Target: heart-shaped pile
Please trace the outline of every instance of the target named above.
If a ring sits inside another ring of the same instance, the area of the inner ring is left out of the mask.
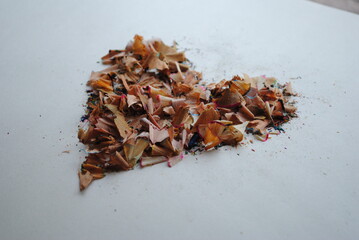
[[[275,78],[241,76],[235,76],[230,80],[223,80],[218,83],[201,84],[202,74],[191,69],[191,64],[186,58],[184,52],[178,52],[175,46],[167,46],[160,40],[145,41],[137,34],[124,50],[111,50],[102,58],[102,62],[111,66],[101,71],[92,73],[88,82],[88,89],[87,113],[82,118],[78,136],[81,142],[86,145],[88,154],[79,171],[80,189],[85,189],[93,180],[103,178],[106,172],[131,170],[138,162],[143,167],[165,162],[171,167],[183,158],[183,151],[192,152],[215,149],[223,145],[237,146],[243,139],[246,133],[251,133],[263,141],[268,140],[269,128],[280,129],[280,125],[295,115],[296,108],[288,101],[293,92],[290,84],[279,85]]]

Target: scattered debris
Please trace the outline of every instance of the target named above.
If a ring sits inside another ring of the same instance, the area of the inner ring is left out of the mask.
[[[275,78],[263,76],[251,78],[247,75],[235,76],[231,79],[205,85],[200,83],[202,74],[191,69],[192,64],[186,58],[184,52],[178,52],[175,46],[167,46],[160,40],[145,41],[137,34],[124,50],[111,50],[102,59],[102,63],[110,66],[102,71],[92,72],[87,85],[91,88],[88,90],[87,113],[82,117],[78,137],[81,142],[86,145],[88,154],[79,171],[80,190],[84,189],[94,180],[103,178],[106,172],[131,170],[138,163],[143,167],[165,162],[171,167],[183,159],[183,150],[194,155],[198,152],[216,149],[224,145],[237,146],[249,132],[263,142],[269,140],[269,134],[273,132],[284,132],[280,125],[294,117],[296,109],[288,99],[294,94],[291,83],[280,85]]]

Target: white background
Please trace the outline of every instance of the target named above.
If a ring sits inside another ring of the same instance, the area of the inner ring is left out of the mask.
[[[0,90],[0,240],[22,239],[251,239],[359,239],[358,155],[359,16],[306,1],[111,1],[9,1],[1,0],[0,5]],[[111,175],[94,183],[83,193],[79,192],[77,171],[86,154],[78,151],[84,147],[77,143],[77,125],[84,110],[82,104],[86,102],[85,85],[91,71],[103,68],[97,61],[110,49],[122,49],[136,32],[147,38],[160,37],[167,43],[177,40],[181,49],[188,48],[187,55],[203,73],[206,81],[218,81],[236,74],[247,73],[253,76],[264,74],[277,77],[282,82],[291,81],[301,97],[297,98],[299,118],[284,126],[287,132],[264,143],[258,141],[236,149],[226,147],[214,152],[188,157],[173,168],[162,165]],[[69,154],[61,152],[70,150]]]

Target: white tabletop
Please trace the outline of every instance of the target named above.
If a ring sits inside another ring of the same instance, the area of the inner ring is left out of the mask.
[[[36,240],[63,239],[287,239],[359,239],[359,167],[358,146],[359,32],[359,16],[306,1],[260,1],[24,1],[2,0],[0,4],[0,70],[1,75],[0,114],[0,238],[5,240],[20,239]],[[165,164],[112,175],[93,183],[83,194],[79,192],[77,171],[86,154],[78,151],[84,147],[77,143],[77,125],[84,110],[82,105],[86,102],[85,85],[91,71],[103,68],[97,61],[110,49],[123,48],[136,32],[146,38],[161,37],[167,44],[176,39],[182,49],[188,48],[187,55],[203,73],[206,81],[218,81],[236,74],[247,73],[252,76],[260,75],[275,76],[282,82],[292,81],[294,87],[302,96],[297,98],[299,117],[284,126],[286,133],[272,138],[267,143],[257,142],[235,149],[226,146],[220,150],[196,156],[188,156],[173,168],[168,168]]]

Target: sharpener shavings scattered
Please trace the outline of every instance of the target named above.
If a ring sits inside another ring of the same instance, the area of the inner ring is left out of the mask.
[[[80,190],[85,190],[93,180],[104,178],[106,172],[125,171],[132,169],[139,163],[142,168],[165,162],[170,168],[181,161],[184,156],[183,152],[194,155],[200,152],[215,149],[225,145],[237,146],[244,138],[246,134],[252,134],[259,140],[264,142],[270,139],[270,135],[284,132],[281,125],[296,116],[296,109],[288,99],[295,94],[290,83],[282,85],[274,78],[263,76],[256,77],[242,76],[235,76],[231,79],[205,85],[200,83],[203,74],[191,69],[192,65],[182,52],[177,51],[176,45],[168,46],[159,39],[144,41],[142,36],[136,35],[124,50],[111,50],[102,59],[103,64],[110,65],[106,69],[92,73],[87,84],[89,88],[86,114],[82,116],[78,136],[79,140],[86,145],[87,156],[79,172]]]

